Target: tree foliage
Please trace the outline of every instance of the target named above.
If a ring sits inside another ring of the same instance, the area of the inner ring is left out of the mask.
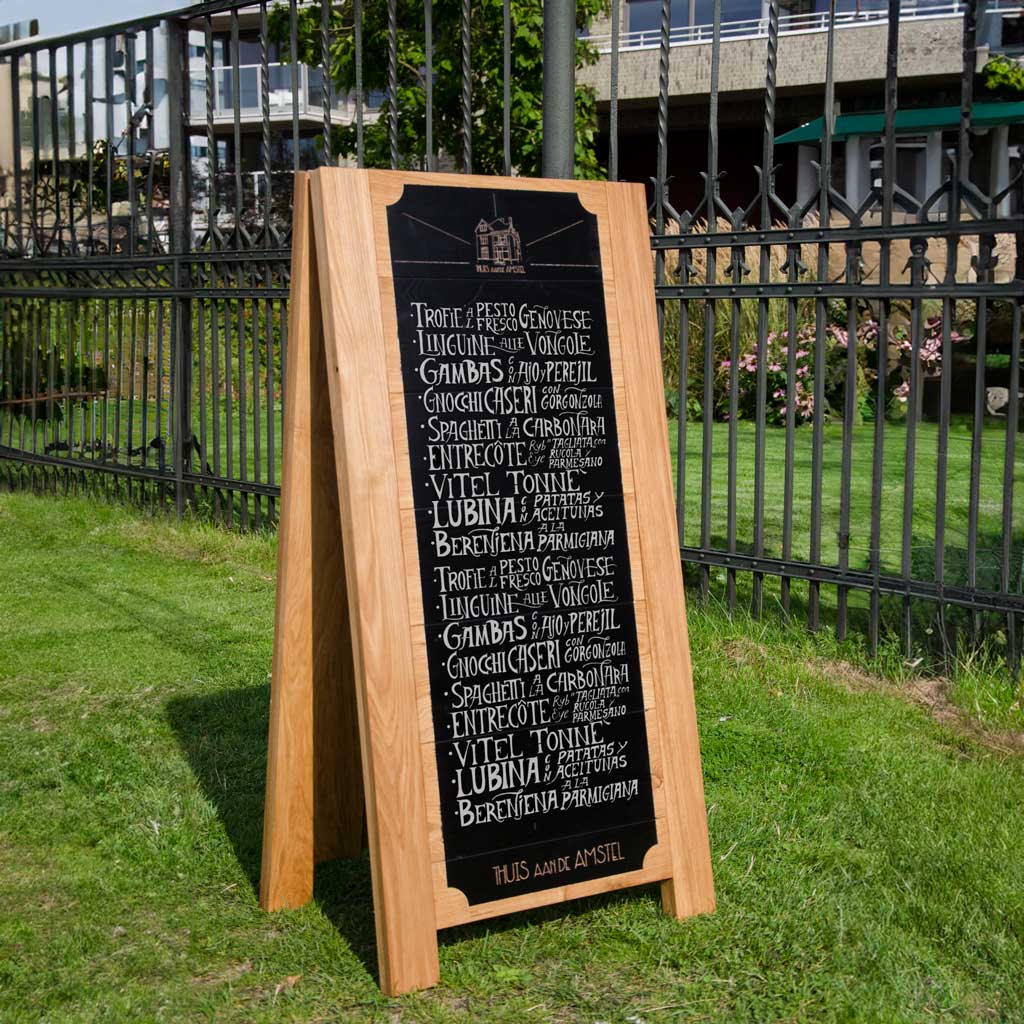
[[[473,0],[471,21],[472,171],[488,174],[503,173],[503,0]],[[516,172],[529,175],[540,174],[542,141],[543,0],[511,0],[511,161]],[[397,94],[399,166],[416,170],[426,166],[426,61],[423,4],[417,0],[397,0]],[[433,0],[433,115],[434,148],[456,167],[463,169],[461,4],[456,0]],[[379,119],[364,126],[364,159],[367,167],[391,166],[389,133],[387,0],[364,0],[362,8],[363,91],[384,93]],[[351,92],[357,85],[352,3],[332,4],[330,30],[330,68],[335,89]],[[577,84],[575,102],[575,164],[577,178],[596,178],[604,175],[596,154],[597,119],[594,90]],[[298,49],[300,61],[314,66],[322,64],[321,8],[316,4],[298,11]],[[331,148],[333,155],[354,156],[357,148],[356,125],[332,127]],[[280,5],[271,12],[270,35],[287,50],[290,44],[289,9]],[[581,30],[606,8],[608,0],[576,0],[577,26]],[[588,39],[577,37],[576,68],[596,62],[598,53]]]
[[[986,89],[990,92],[1018,99],[1024,92],[1024,67],[1018,62],[1009,58],[1003,54],[998,54],[987,62],[982,70],[983,81]]]

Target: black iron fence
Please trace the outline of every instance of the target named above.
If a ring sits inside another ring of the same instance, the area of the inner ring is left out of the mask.
[[[91,487],[154,504],[200,509],[227,524],[262,527],[276,521],[285,379],[291,172],[330,161],[495,173],[537,173],[543,121],[551,169],[575,133],[578,170],[649,182],[653,280],[661,322],[682,558],[700,591],[805,616],[812,628],[902,633],[908,653],[981,640],[1016,667],[1024,602],[1024,520],[1020,500],[1020,304],[1022,297],[1021,100],[1006,83],[1024,34],[1016,8],[968,3],[790,4],[632,0],[578,5],[580,36],[548,34],[548,44],[578,48],[574,134],[571,81],[548,82],[559,107],[540,104],[540,1],[348,0],[314,4],[221,1],[72,37],[21,41],[0,49],[3,256],[0,260],[0,477],[9,487]]]

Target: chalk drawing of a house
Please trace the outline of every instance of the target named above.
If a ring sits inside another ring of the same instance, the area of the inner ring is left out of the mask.
[[[520,236],[513,224],[512,217],[507,218],[497,218],[490,222],[481,219],[476,228],[477,260],[481,262],[487,262],[499,265],[521,265],[522,257]]]

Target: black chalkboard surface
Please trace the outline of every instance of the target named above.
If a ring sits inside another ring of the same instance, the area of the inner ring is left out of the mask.
[[[418,545],[447,884],[462,891],[471,905],[639,869],[657,838],[653,801],[597,222],[573,193],[408,184],[387,212]]]

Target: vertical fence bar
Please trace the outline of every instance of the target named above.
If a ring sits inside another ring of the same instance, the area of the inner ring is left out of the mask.
[[[362,0],[353,0],[355,68],[355,90],[357,150],[357,166],[362,168],[364,164],[363,58]]]
[[[661,0],[661,10],[659,44],[659,64],[657,114],[657,151],[656,174],[654,184],[655,230],[658,235],[665,234],[665,193],[667,188],[668,100],[670,48],[669,44],[671,0]],[[659,248],[655,253],[655,285],[658,289],[665,282],[665,252]],[[664,357],[664,329],[665,307],[664,300],[659,300],[657,304],[658,327],[662,353]]]
[[[69,229],[68,248],[71,253],[77,255],[78,250],[75,220],[75,208],[74,197],[76,174],[75,166],[77,153],[75,130],[75,103],[76,81],[75,74],[74,45],[70,44],[64,48],[66,65],[68,145],[67,185],[68,189],[68,225]]]
[[[40,148],[38,78],[38,53],[33,49],[30,56],[30,70],[32,125],[32,153],[30,211],[30,232],[33,254],[38,254],[40,248],[39,214],[38,207]]]
[[[974,412],[971,438],[967,546],[967,583],[972,590],[978,587],[978,539],[981,493],[981,466],[983,454],[983,436],[986,407],[986,381],[988,314],[988,303],[984,297],[978,297],[975,345]],[[978,284],[990,282],[995,238],[987,233],[979,237],[978,252],[975,263]],[[975,640],[980,632],[980,617],[976,612],[972,618]]]
[[[321,99],[323,112],[324,164],[329,166],[332,162],[332,149],[331,142],[333,90],[331,68],[331,31],[330,27],[331,7],[331,0],[321,0],[321,70],[322,78]]]
[[[65,338],[65,362],[62,385],[64,396],[63,422],[67,456],[69,460],[73,454],[73,410],[71,394],[72,390],[72,370],[75,358],[75,347],[79,307],[75,300],[71,299],[61,303],[65,312],[64,334]],[[33,394],[38,386],[36,351],[36,346],[33,346]],[[65,492],[68,488],[71,479],[65,469]],[[35,425],[33,421],[33,451],[35,451]]]
[[[99,341],[97,307],[99,302],[89,299],[86,304],[89,315],[89,322],[91,329],[91,342],[89,350],[89,390],[92,394],[89,401],[88,445],[87,449],[91,461],[96,461],[97,413],[97,399],[96,394],[98,383],[95,373],[95,369],[99,364]]]
[[[81,370],[82,389],[91,393],[81,406],[81,443],[83,459],[95,460],[95,450],[92,443],[95,437],[96,427],[96,406],[94,380],[92,373],[96,365],[97,340],[96,331],[97,324],[96,317],[95,302],[87,299],[83,304],[83,325],[82,330],[87,342],[83,347],[79,357]],[[82,476],[83,483],[88,481],[88,474]]]
[[[399,165],[398,120],[397,39],[397,0],[387,0],[387,76],[388,130],[390,165],[392,169],[397,169]]]
[[[269,48],[268,39],[268,16],[266,0],[260,0],[260,94],[261,116],[261,156],[265,193],[264,218],[262,235],[265,248],[269,248],[274,242],[276,234],[273,223],[273,188],[272,143],[270,113]]]
[[[142,366],[141,389],[141,430],[140,445],[141,463],[143,467],[147,467],[149,446],[147,441],[149,409],[149,382],[151,362],[150,351],[150,301],[147,297],[142,303],[143,315],[143,328],[141,340]],[[158,311],[160,305],[159,300],[156,301]]]
[[[245,237],[242,225],[243,197],[241,111],[240,44],[238,10],[233,8],[230,17],[230,57],[231,63],[233,148],[232,161],[234,173],[234,223],[233,248],[242,249]],[[292,51],[293,68],[297,67],[297,50]]]
[[[272,304],[271,300],[263,299],[263,304],[266,353],[265,385],[266,401],[266,440],[267,462],[266,480],[270,486],[276,486],[275,443],[274,357],[275,351]],[[275,502],[272,496],[267,501],[267,512],[272,521],[275,517]]]
[[[55,241],[58,256],[63,252],[63,226],[61,216],[61,182],[60,159],[59,114],[59,98],[57,80],[57,50],[51,47],[48,51],[48,63],[50,114],[50,124],[52,147],[52,175],[54,201],[53,222],[53,234],[47,246],[47,252]]]
[[[677,396],[678,408],[677,422],[676,485],[676,507],[677,529],[680,546],[685,545],[686,510],[687,436],[689,389],[689,349],[690,339],[689,300],[683,296],[679,301],[679,376]],[[679,249],[678,254],[679,265],[678,269],[680,285],[687,286],[694,268],[689,249]]]
[[[427,171],[436,171],[436,157],[434,149],[434,81],[433,56],[434,50],[433,7],[432,0],[424,0],[424,36],[425,58],[425,163]]]
[[[955,172],[949,212],[951,220],[958,221],[962,219],[964,195],[970,189],[973,91],[977,49],[977,25],[984,0],[967,0],[964,7],[962,44],[963,62],[961,77],[961,97]],[[976,587],[978,505],[980,485],[979,469],[982,443],[981,432],[984,413],[984,382],[986,357],[987,307],[984,298],[979,298],[977,305],[976,330],[976,356],[974,398],[974,420],[972,426],[968,505],[967,570],[969,586]],[[975,267],[977,281],[987,281],[990,251],[987,237],[983,234],[979,239],[979,251]],[[971,620],[976,633],[979,623],[976,615],[972,615]]]
[[[41,338],[37,328],[37,334],[32,343],[30,359],[31,371],[31,377],[30,390],[26,392],[30,400],[30,417],[31,451],[34,455],[37,451],[37,403],[34,399],[39,392],[39,362],[38,358]],[[69,433],[69,455],[70,453],[70,431]],[[45,424],[44,426],[44,442],[45,440]],[[64,390],[68,390],[66,384]]]
[[[124,69],[125,91],[124,96],[127,154],[126,158],[129,210],[127,244],[128,254],[134,256],[136,252],[136,222],[137,202],[135,176],[135,115],[136,83],[135,78],[136,60],[135,33],[129,33],[125,38]]]
[[[222,512],[220,479],[222,475],[221,450],[221,417],[222,413],[221,398],[219,336],[219,299],[212,298],[209,303],[210,337],[211,341],[210,360],[211,392],[211,413],[213,474],[218,482],[213,494],[214,516],[218,517]],[[208,464],[210,457],[204,456]]]
[[[207,421],[209,413],[206,338],[206,320],[207,304],[205,300],[200,298],[195,305],[198,331],[198,350],[197,354],[199,386],[199,471],[208,476],[206,463],[207,451]],[[206,492],[203,487],[204,498]]]
[[[110,453],[108,444],[109,412],[109,401],[111,373],[111,365],[110,298],[104,298],[102,307],[104,331],[103,352],[104,382],[102,405],[102,448],[101,461],[106,462]]]
[[[711,533],[714,427],[714,365],[716,325],[716,303],[713,297],[705,300],[703,423],[701,509],[701,548],[711,548]],[[705,284],[714,285],[717,275],[717,249],[710,244],[717,227],[718,167],[718,99],[721,22],[721,0],[715,0],[713,29],[709,107],[707,171],[705,177],[705,208],[709,242],[706,252]],[[700,574],[702,595],[706,598],[710,591],[710,573],[708,565],[702,564]]]
[[[619,71],[620,26],[621,19],[620,0],[610,0],[611,38],[609,97],[609,153],[608,172],[609,180],[617,182],[619,171],[619,136],[618,113]]]
[[[737,422],[738,418],[740,337],[743,298],[737,296],[730,300],[729,384],[727,448],[727,505],[726,546],[730,555],[735,555],[737,548],[737,466],[738,444]],[[730,273],[733,284],[739,286],[745,271],[743,246],[733,246],[730,261]],[[727,603],[731,615],[736,609],[736,569],[730,565],[727,569]]]
[[[20,376],[21,380],[20,393],[23,398],[28,395],[28,380],[29,350],[28,339],[32,337],[33,343],[38,342],[38,333],[31,333],[31,329],[23,328],[22,333],[23,341],[20,362]],[[19,418],[19,437],[18,448],[25,450],[25,422],[26,418],[24,411]],[[39,313],[36,311],[28,315],[35,321],[35,330],[38,332],[38,322]]]
[[[192,205],[191,200],[188,132],[190,97],[187,40],[187,24],[175,20],[165,22],[166,41],[169,150],[169,245],[172,258],[172,279],[177,295],[172,299],[170,316],[172,360],[171,379],[171,400],[174,415],[173,428],[169,422],[173,440],[172,461],[173,465],[175,508],[179,518],[185,513],[186,501],[185,473],[190,472],[193,443],[192,404],[193,343],[192,326],[192,279],[190,262]],[[182,111],[183,117],[175,117],[173,111]]]
[[[848,572],[850,550],[853,428],[857,402],[858,350],[858,318],[856,297],[847,298],[846,353],[841,451],[839,529],[837,541],[838,551],[838,567],[844,575]],[[860,282],[861,258],[861,246],[859,241],[847,242],[845,249],[846,265],[845,278],[848,284],[855,285]],[[848,627],[848,587],[840,584],[837,590],[836,636],[845,641]]]
[[[915,290],[911,299],[911,369],[907,401],[901,549],[901,572],[906,588],[903,600],[903,637],[906,657],[911,659],[913,650],[912,600],[910,594],[910,586],[913,576],[913,517],[915,501],[916,442],[918,416],[918,396],[922,385],[920,359],[922,334],[922,302],[920,290],[924,283],[927,264],[927,239],[915,238],[911,244],[911,283]]]
[[[136,335],[135,327],[137,314],[137,303],[129,298],[127,308],[128,314],[127,337],[126,342],[128,354],[127,373],[127,406],[124,417],[126,434],[125,447],[125,465],[130,466],[134,457],[134,418],[135,339]],[[125,489],[130,500],[132,496],[132,479],[127,477]]]
[[[764,556],[764,515],[767,371],[770,300],[762,297],[758,302],[756,366],[753,538],[755,556],[759,558]],[[774,149],[779,0],[769,0],[766,52],[766,73],[760,189],[759,227],[762,233],[771,229],[771,200],[774,189]],[[771,247],[765,243],[762,234],[759,258],[759,281],[763,286],[771,280]],[[763,573],[754,573],[752,583],[752,611],[755,617],[760,618],[763,606]]]
[[[260,320],[257,299],[253,297],[248,301],[252,325],[251,387],[252,419],[252,479],[258,484],[262,482],[261,458],[262,454],[261,419],[260,356],[261,347],[260,338]],[[257,491],[254,495],[255,525],[258,530],[262,524],[262,497]],[[269,339],[263,338],[264,346],[268,345]],[[269,351],[265,346],[264,351]]]
[[[55,451],[59,451],[60,436],[58,424],[55,415],[55,399],[56,375],[60,360],[58,348],[59,340],[59,330],[55,331],[53,327],[51,310],[47,308],[44,316],[42,310],[35,310],[31,319],[33,347],[37,349],[44,344],[47,357],[47,422],[44,426],[44,443],[48,432],[51,445]],[[57,303],[57,322],[59,327],[60,319],[60,305]],[[35,430],[33,429],[32,448],[35,452]]]
[[[154,417],[154,435],[152,441],[154,445],[158,471],[163,475],[166,470],[166,451],[164,433],[164,418],[163,414],[165,366],[166,357],[164,332],[165,322],[165,302],[158,298],[155,303],[156,363],[156,371],[154,377],[155,400]],[[165,489],[162,480],[159,489],[161,498],[163,498]]]
[[[248,407],[246,357],[246,338],[245,299],[233,300],[233,316],[235,324],[237,347],[237,416],[239,436],[238,443],[238,479],[243,483],[248,482],[249,478],[248,460],[249,454],[248,439]],[[249,510],[249,496],[244,486],[239,493],[241,508],[241,522],[243,529],[248,528]]]
[[[505,176],[510,176],[512,172],[511,141],[511,32],[511,0],[503,0],[503,28],[502,37],[503,63],[502,80],[503,104],[502,148],[503,152],[503,172]]]
[[[0,309],[4,331],[0,339],[0,443],[4,441],[5,425],[6,420],[7,447],[12,447],[12,427],[15,416],[14,371],[13,363],[14,337],[14,316],[11,311],[15,303],[3,303]],[[8,482],[13,488],[13,482],[8,465]]]
[[[217,194],[218,158],[218,145],[214,130],[214,119],[216,88],[214,69],[212,19],[208,14],[204,19],[205,93],[206,106],[205,117],[207,144],[207,171],[208,175],[207,214],[208,223],[207,228],[210,251],[216,251],[218,247],[217,217],[218,213]]]
[[[60,219],[60,132],[59,105],[57,99],[57,50],[51,47],[47,52],[46,70],[49,82],[50,116],[50,176],[53,183],[53,231],[44,251],[48,253],[55,242],[58,256],[62,248],[63,234],[63,225]]]
[[[123,400],[124,372],[124,302],[123,298],[116,298],[116,369],[117,373],[116,394],[114,413],[114,444],[115,460],[121,463],[121,446],[122,442],[121,427]],[[123,464],[127,464],[130,460],[125,452],[126,457]]]
[[[300,72],[298,38],[298,17],[297,0],[290,0],[289,7],[289,27],[291,84],[292,96],[292,127],[293,171],[298,171],[300,167],[300,126],[299,121],[300,89]],[[233,10],[233,16],[237,19],[237,10]]]
[[[95,103],[94,92],[95,88],[94,77],[95,73],[94,62],[94,39],[88,39],[85,45],[85,99],[84,126],[87,168],[87,188],[85,204],[85,211],[87,246],[89,253],[93,253],[93,233],[94,169],[94,109]]]
[[[937,609],[940,638],[943,644],[944,657],[948,667],[949,661],[949,648],[943,591],[945,580],[946,517],[949,439],[952,381],[952,301],[947,297],[942,298],[941,326],[942,335],[939,422],[937,445],[934,577],[939,599]]]
[[[14,378],[12,362],[12,354],[14,342],[12,335],[12,311],[13,303],[7,302],[0,307],[0,316],[2,316],[2,335],[0,335],[0,443],[3,443],[5,422],[6,419],[7,447],[11,447],[11,427],[15,413]]]
[[[235,448],[234,444],[235,424],[234,382],[232,364],[232,323],[237,332],[239,328],[237,317],[233,311],[233,300],[225,299],[223,303],[224,324],[223,345],[225,365],[224,370],[224,427],[226,442],[224,476],[235,479]],[[234,492],[229,488],[227,492],[228,501],[225,511],[226,521],[229,525],[233,525],[234,511]]]
[[[104,39],[104,79],[105,97],[104,101],[106,140],[104,157],[105,187],[105,213],[107,238],[106,247],[109,254],[114,253],[113,202],[114,163],[114,71],[113,66],[114,40],[109,36]]]
[[[1011,563],[1013,556],[1013,507],[1017,435],[1019,427],[1020,408],[1019,393],[1021,384],[1020,375],[1021,345],[1021,305],[1019,300],[1013,303],[1012,316],[1009,388],[1009,401],[1007,410],[1002,489],[1002,524],[1000,574],[1000,586],[1003,593],[1009,595],[1011,586]],[[1006,615],[1006,644],[1008,665],[1012,677],[1016,678],[1018,670],[1017,617],[1011,612]],[[1024,584],[1024,580],[1019,579],[1019,586]]]
[[[877,654],[880,637],[881,597],[880,581],[882,556],[881,545],[882,505],[885,455],[885,424],[888,402],[888,341],[890,317],[890,300],[884,296],[879,302],[877,327],[875,411],[873,436],[869,560],[869,568],[872,574],[868,630],[869,644],[872,655]],[[884,229],[891,228],[894,212],[895,164],[895,121],[898,99],[899,0],[889,0],[888,7],[882,176],[881,183],[881,222]],[[884,292],[890,281],[891,240],[884,236],[879,243],[879,283]]]
[[[145,33],[146,47],[146,59],[144,77],[144,106],[146,110],[147,138],[146,152],[147,164],[146,215],[147,223],[147,253],[152,254],[159,251],[158,243],[155,232],[153,201],[153,177],[156,160],[154,72],[154,34],[152,28],[148,28]],[[183,110],[180,101],[176,109],[183,115]]]
[[[463,172],[472,174],[472,77],[471,54],[471,0],[462,0],[460,29],[461,33],[461,97],[462,139],[463,145],[462,156]],[[548,41],[545,35],[545,57],[544,68],[545,82],[547,75],[546,47]],[[545,23],[547,19],[547,10],[545,6]],[[545,145],[547,136],[545,131]]]
[[[977,60],[977,37],[979,6],[978,0],[967,0],[964,9],[964,32],[962,45],[964,56],[964,65],[961,74],[961,108],[957,127],[955,172],[952,176],[948,214],[951,224],[963,219],[964,196],[971,183],[971,111],[974,104],[974,78]],[[977,565],[977,509],[976,460],[981,454],[981,423],[979,417],[983,415],[979,402],[979,385],[984,394],[985,360],[985,299],[978,299],[975,342],[978,361],[975,368],[974,419],[971,432],[971,462],[968,501],[968,521],[967,556],[968,580],[976,579]],[[985,262],[981,259],[984,242],[983,236],[979,240],[979,259],[974,263],[978,282],[985,280]],[[955,261],[958,254],[957,238],[952,238],[947,245],[947,260],[950,256]],[[977,630],[978,624],[977,615],[971,614],[971,624]]]
[[[24,242],[22,228],[23,220],[22,165],[21,112],[20,87],[21,69],[21,58],[14,55],[10,60],[13,164],[15,220],[15,247],[19,256],[24,255]]]
[[[826,358],[827,301],[820,293],[815,302],[815,323],[811,487],[809,559],[812,564],[820,564],[821,553],[824,422],[824,385]],[[821,230],[817,247],[817,281],[820,286],[828,280],[829,250],[826,232],[829,225],[832,164],[831,154],[834,122],[834,26],[835,0],[830,0],[827,36],[825,93],[820,166],[818,211]],[[808,626],[813,631],[820,627],[820,583],[811,579],[808,589]]]

